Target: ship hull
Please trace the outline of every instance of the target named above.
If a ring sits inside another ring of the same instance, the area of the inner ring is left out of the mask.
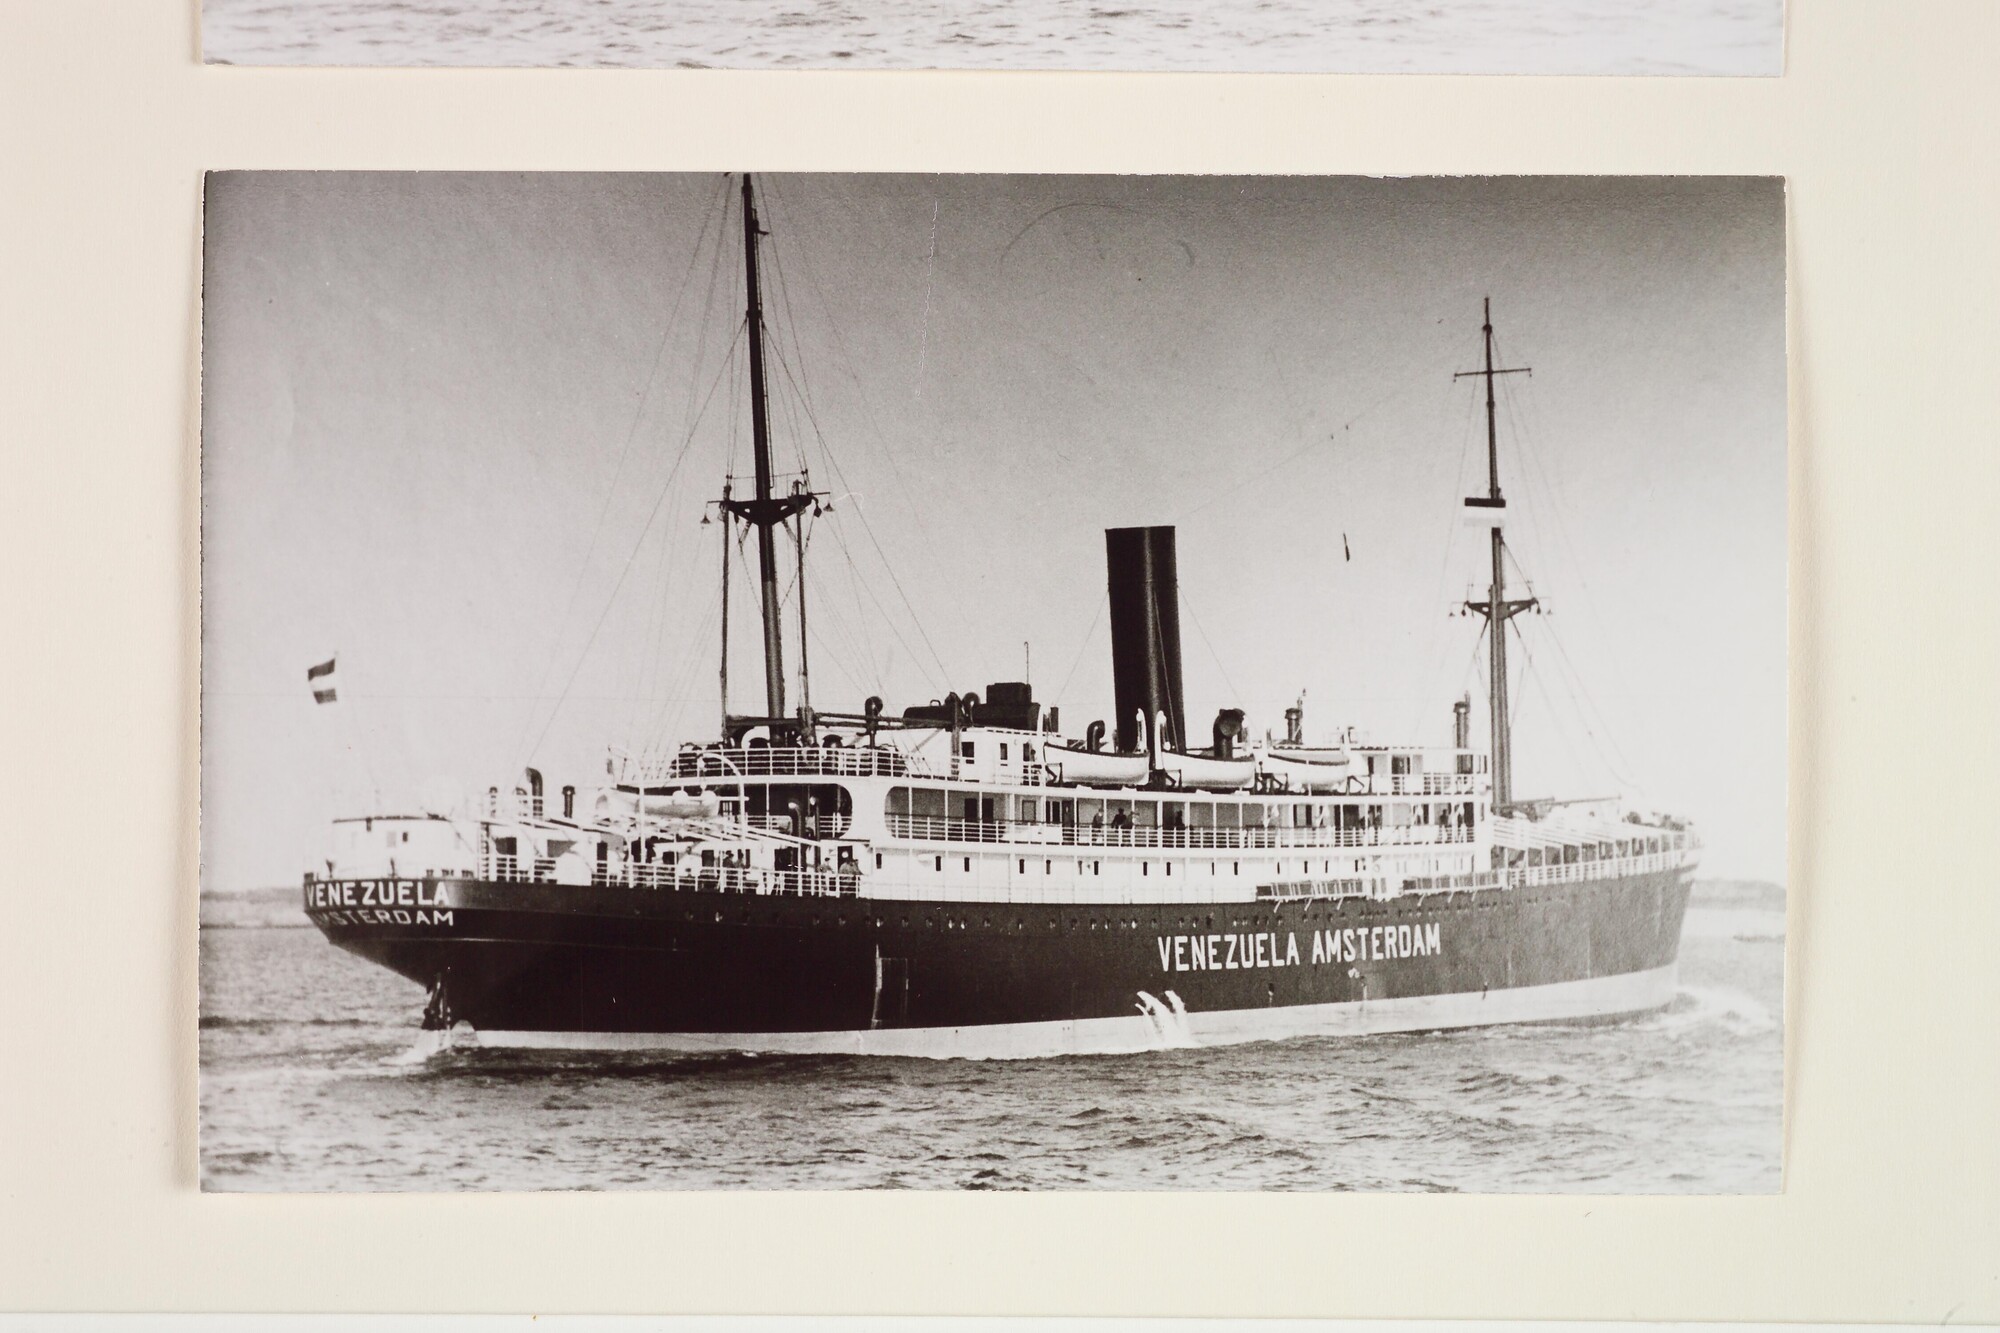
[[[614,1050],[814,1052],[959,1057],[1031,1057],[1315,1035],[1349,1035],[1628,1015],[1669,1002],[1690,872],[1684,869],[1520,888],[1440,892],[1385,899],[1288,899],[1226,904],[1012,904],[770,896],[472,880],[390,880],[307,884],[306,911],[333,943],[433,989],[447,1022],[468,1025],[478,1045]]]

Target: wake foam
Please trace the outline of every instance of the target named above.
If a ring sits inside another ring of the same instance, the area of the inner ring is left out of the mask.
[[[1747,1036],[1776,1030],[1779,1021],[1771,1009],[1747,993],[1730,988],[1682,985],[1668,1007],[1644,1022],[1654,1030],[1671,1033],[1707,1026],[1717,1026],[1736,1035]]]

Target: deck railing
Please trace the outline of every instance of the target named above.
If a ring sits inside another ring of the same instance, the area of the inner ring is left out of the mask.
[[[664,891],[695,891],[784,896],[854,896],[859,879],[856,873],[821,869],[777,870],[756,867],[646,864],[631,864],[591,876],[589,886],[641,888]],[[431,870],[422,875],[318,876],[309,872],[304,878],[309,893],[312,885],[417,884],[435,880],[480,879],[494,883],[559,884],[546,862],[523,868],[512,858],[496,857],[483,875],[470,868]],[[395,899],[384,899],[385,905],[394,905]]]
[[[753,830],[807,838],[827,840],[845,837],[851,822],[850,816],[827,813],[805,815],[797,824],[790,815],[744,816],[742,824]]]
[[[684,750],[662,761],[630,765],[623,775],[627,783],[724,783],[733,777],[889,777],[928,776],[928,767],[919,759],[889,747],[859,745],[727,748]]]
[[[1373,847],[1469,843],[1475,839],[1471,826],[1429,824],[1356,829],[1297,827],[1265,827],[1245,829],[1202,827],[1169,828],[1098,826],[994,820],[968,820],[894,814],[886,816],[889,832],[894,836],[937,841],[1032,845],[1217,850],[1305,847]]]
[[[1580,881],[1588,879],[1607,879],[1679,868],[1691,862],[1694,849],[1684,847],[1660,852],[1634,854],[1535,866],[1525,865],[1507,866],[1503,872],[1511,888]]]

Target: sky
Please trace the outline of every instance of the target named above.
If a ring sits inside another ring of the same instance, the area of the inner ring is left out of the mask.
[[[1780,181],[1743,178],[1317,178],[760,175],[776,465],[832,500],[808,531],[806,594],[813,703],[844,711],[879,693],[892,709],[1026,675],[1072,733],[1111,712],[1102,529],[1142,523],[1177,526],[1189,730],[1236,705],[1261,736],[1303,690],[1310,739],[1351,725],[1375,742],[1449,743],[1452,700],[1470,692],[1480,738],[1487,710],[1480,620],[1454,613],[1485,578],[1485,533],[1462,524],[1460,500],[1486,486],[1480,381],[1481,300],[1490,296],[1502,364],[1499,445],[1513,559],[1544,608],[1515,622],[1516,793],[1604,797],[1694,818],[1706,842],[1705,875],[1785,879],[1786,667],[1784,200]],[[291,882],[318,862],[332,816],[443,802],[540,768],[553,786],[598,780],[608,747],[667,748],[716,734],[722,525],[700,522],[727,475],[750,476],[738,184],[725,175],[271,172],[211,175],[206,199],[203,356],[203,881],[212,890]],[[750,542],[733,555],[732,708],[761,707]],[[795,551],[784,541],[787,664],[797,690]],[[336,655],[337,704],[314,705],[304,670]]]

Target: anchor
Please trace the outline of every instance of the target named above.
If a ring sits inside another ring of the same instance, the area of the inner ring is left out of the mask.
[[[452,1028],[455,1018],[448,995],[444,973],[440,971],[435,978],[429,991],[420,1027],[425,1031],[448,1031]]]

